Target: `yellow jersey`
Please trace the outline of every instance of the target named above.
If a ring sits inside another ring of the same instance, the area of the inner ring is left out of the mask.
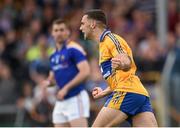
[[[106,80],[108,84],[113,91],[117,91],[130,92],[140,94],[147,96],[149,96],[148,92],[147,91],[142,84],[139,78],[135,74],[136,70],[136,66],[134,61],[133,58],[132,52],[130,48],[125,40],[119,36],[115,34],[111,33],[111,31],[107,30],[105,30],[100,37],[99,50],[99,62],[101,69],[102,74],[103,76]],[[119,70],[112,71],[111,64],[111,59],[119,54],[120,53],[125,53],[131,58],[131,62],[132,61],[130,70],[127,71]]]

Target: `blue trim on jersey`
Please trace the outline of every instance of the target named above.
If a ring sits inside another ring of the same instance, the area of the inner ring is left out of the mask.
[[[61,89],[70,81],[77,75],[79,71],[76,65],[82,61],[86,60],[86,57],[82,52],[75,48],[67,48],[66,44],[65,42],[61,50],[56,50],[50,57],[50,63],[51,69],[54,73],[54,76],[58,87]],[[84,83],[81,83],[79,84],[70,90],[69,91],[67,95],[66,94],[65,99],[69,98],[78,94],[84,89]]]
[[[100,42],[102,42],[103,41],[105,36],[110,33],[111,33],[111,31],[107,29],[106,28],[100,37]]]
[[[111,39],[114,44],[116,48],[119,53],[124,53],[123,49],[122,48],[118,39],[111,33],[107,34],[110,39]]]
[[[107,60],[103,62],[100,64],[101,68],[101,71],[104,79],[107,79],[112,73],[111,60],[110,58],[109,60]]]

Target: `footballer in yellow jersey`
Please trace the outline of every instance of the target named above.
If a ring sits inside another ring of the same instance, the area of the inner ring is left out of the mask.
[[[111,32],[111,31],[106,29],[100,37],[99,51],[100,57],[99,56],[100,61],[101,71],[103,75],[103,77],[107,80],[108,84],[112,90],[117,91],[131,92],[141,94],[147,96],[148,96],[148,94],[146,90],[141,83],[139,79],[135,74],[136,70],[136,66],[133,60],[132,52],[130,48],[127,44],[126,41],[119,36],[112,33]],[[113,70],[111,66],[111,60],[112,58],[117,56],[120,53],[125,53],[130,57],[131,61],[131,66],[129,70],[128,71],[118,70]]]
[[[133,59],[132,52],[125,40],[119,36],[115,34],[111,33],[111,31],[107,29],[107,22],[106,17],[103,11],[94,9],[86,12],[83,16],[81,22],[80,30],[83,32],[85,39],[91,39],[99,44],[99,62],[102,74],[104,78],[108,83],[108,87],[104,90],[99,87],[95,87],[92,92],[92,94],[95,99],[103,97],[109,95],[109,96],[104,106],[99,113],[93,124],[93,127],[104,127],[115,126],[120,123],[127,119],[134,126],[145,127],[146,126],[156,127],[157,123],[154,115],[152,109],[149,99],[148,93],[141,83],[139,79],[135,74],[136,70],[136,66]]]

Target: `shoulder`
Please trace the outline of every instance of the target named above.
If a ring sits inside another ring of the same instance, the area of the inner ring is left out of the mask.
[[[122,37],[119,36],[119,35],[111,33],[112,34],[108,34],[104,39],[102,43],[104,43],[102,44],[108,47],[111,47],[115,45],[113,44],[121,43],[122,41]]]
[[[113,35],[122,43],[127,43],[124,38],[119,35],[115,34]]]
[[[86,55],[86,53],[82,47],[82,46],[78,44],[78,43],[74,41],[70,41],[67,45],[67,49],[69,50],[73,50],[71,51],[75,50],[79,51],[85,55]]]
[[[111,33],[113,34],[108,35],[107,39],[108,37],[107,42],[113,42],[108,44],[109,45],[113,44],[120,45],[118,44],[126,46],[127,44],[127,43],[124,38],[117,34]]]
[[[105,36],[103,41],[99,43],[105,45],[110,45],[110,42],[112,42],[111,38],[107,35],[108,36]]]

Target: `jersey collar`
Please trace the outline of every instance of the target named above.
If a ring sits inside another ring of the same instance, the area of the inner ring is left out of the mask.
[[[62,48],[59,50],[56,48],[56,51],[61,51],[62,49],[66,48],[66,46],[69,40],[66,40],[62,42]]]
[[[101,36],[100,37],[100,42],[102,42],[107,34],[111,33],[112,32],[108,29],[105,29]]]

